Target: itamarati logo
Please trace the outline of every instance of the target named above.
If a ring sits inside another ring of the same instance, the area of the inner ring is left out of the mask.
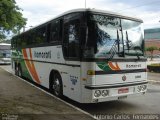
[[[38,52],[34,51],[34,57],[39,58],[47,58],[51,59],[51,51],[45,52]]]
[[[114,63],[111,61],[107,62],[98,62],[96,63],[98,67],[104,71],[113,70],[121,70],[117,62]]]

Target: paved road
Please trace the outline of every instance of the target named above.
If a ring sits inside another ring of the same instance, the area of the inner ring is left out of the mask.
[[[15,76],[12,75],[12,74],[5,71],[0,68],[0,114],[4,114],[2,116],[0,115],[0,119],[5,120],[12,120],[10,119],[5,119],[5,117],[13,115],[14,115],[16,118],[18,113],[18,120],[20,117],[21,119],[30,120],[54,120],[52,119],[59,120],[71,120],[80,119],[89,120],[94,119],[87,115],[62,102],[47,94],[28,84],[21,80]],[[5,115],[8,114],[7,116]],[[13,119],[16,120],[17,120],[17,119]]]
[[[137,96],[123,100],[119,101],[113,101],[102,103],[94,104],[84,105],[76,103],[72,101],[71,103],[70,100],[65,100],[68,102],[74,105],[91,114],[94,116],[105,115],[111,114],[113,116],[116,114],[132,114],[130,115],[139,114],[156,114],[156,115],[160,114],[160,88],[160,84],[154,83],[156,84],[149,84],[148,86],[148,90],[146,94],[141,96]],[[151,79],[155,81],[156,80],[160,81],[159,78],[160,78],[159,76],[160,74],[158,73],[149,73],[148,76]],[[158,116],[158,120],[160,120],[160,115]],[[109,120],[112,118],[108,118],[108,120]]]
[[[160,63],[160,58],[154,58],[151,62],[150,57],[147,61],[148,66],[149,64]]]
[[[160,73],[148,72],[148,80],[152,80],[160,82]]]
[[[70,99],[65,98],[65,101],[75,106],[80,108],[85,111],[93,115],[99,115],[104,114],[102,115],[115,114],[160,114],[160,85],[158,84],[150,84],[149,83],[148,88],[149,86],[147,94],[140,96],[134,97],[119,101],[114,101],[102,103],[96,104],[79,104],[75,102],[70,100]],[[151,79],[159,80],[159,74],[157,73],[149,73],[148,76]],[[44,107],[45,105],[45,104],[43,105],[41,102],[40,108],[42,104]],[[27,89],[25,87],[25,85],[23,89]],[[34,95],[36,93],[33,93],[33,97]],[[60,110],[62,107],[58,109]],[[37,92],[39,91],[40,92],[38,89]],[[39,106],[39,105],[40,104],[36,105]],[[160,120],[160,115],[159,118]],[[20,88],[21,90],[21,87]],[[49,100],[50,102],[50,99]]]
[[[92,114],[92,115],[103,114],[116,114],[114,113],[121,114],[160,114],[160,86],[156,85],[153,85],[149,84],[149,88],[147,93],[145,95],[141,96],[134,97],[126,99],[127,100],[115,101],[108,102],[96,104],[87,105],[89,106],[74,104],[76,105],[82,109]]]

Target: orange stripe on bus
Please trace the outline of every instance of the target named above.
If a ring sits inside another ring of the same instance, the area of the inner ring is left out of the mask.
[[[117,61],[115,67],[111,61],[108,62],[109,67],[113,70],[120,70],[119,65],[118,67]]]
[[[30,72],[30,73],[34,79],[39,85],[40,83],[40,81],[37,74],[33,61],[31,61],[26,60],[25,62]],[[28,59],[28,58],[27,54],[26,49],[21,50],[23,51],[24,58],[27,59]],[[32,60],[32,57],[31,48],[29,49],[30,55],[30,59]]]

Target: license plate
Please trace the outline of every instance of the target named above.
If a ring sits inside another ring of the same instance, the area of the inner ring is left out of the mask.
[[[126,99],[128,97],[126,96],[122,96],[118,97],[118,99],[123,100],[121,99]]]
[[[120,88],[122,89],[118,89],[118,94],[128,93],[129,92],[129,88]]]

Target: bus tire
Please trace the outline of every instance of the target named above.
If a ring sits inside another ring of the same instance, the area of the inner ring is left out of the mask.
[[[53,73],[51,77],[50,88],[51,92],[56,96],[60,98],[63,96],[63,89],[62,80],[60,74],[56,72],[50,72]]]
[[[18,76],[18,67],[16,63],[15,66],[15,75]]]
[[[22,77],[22,69],[20,64],[18,67],[18,76],[21,77]]]

